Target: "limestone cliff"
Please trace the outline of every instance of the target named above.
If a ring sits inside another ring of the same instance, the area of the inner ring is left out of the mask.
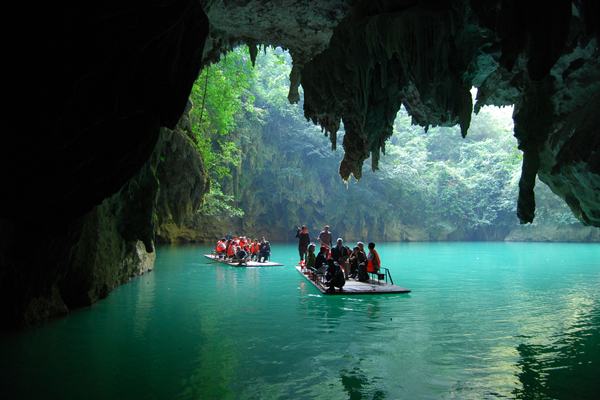
[[[50,228],[33,232],[26,226],[15,224],[11,230],[15,236],[5,238],[3,242],[8,268],[3,271],[0,294],[2,303],[9,306],[1,310],[3,325],[35,324],[57,315],[84,306],[90,305],[100,299],[107,297],[114,287],[129,281],[131,277],[152,270],[155,257],[153,242],[158,182],[154,172],[158,157],[156,152],[135,176],[131,178],[119,192],[107,199],[83,216],[70,222],[67,234],[59,235]],[[18,239],[30,234],[39,239],[33,242]]]
[[[512,230],[504,239],[506,241],[513,241],[526,242],[530,241],[543,242],[577,242],[600,243],[600,230],[593,227],[580,225],[562,226],[551,226],[523,225]]]

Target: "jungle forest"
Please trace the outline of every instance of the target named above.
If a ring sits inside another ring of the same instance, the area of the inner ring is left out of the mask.
[[[337,149],[333,151],[330,139],[315,125],[304,117],[302,103],[292,104],[287,101],[291,56],[280,48],[264,47],[258,54],[253,65],[248,47],[240,46],[223,56],[220,62],[204,68],[192,91],[192,132],[187,132],[204,159],[211,181],[211,190],[191,225],[201,226],[209,241],[227,234],[267,235],[272,240],[293,241],[297,226],[304,224],[317,234],[328,223],[334,233],[350,240],[359,240],[367,236],[380,241],[453,241],[476,240],[549,241],[599,241],[598,229],[584,226],[577,221],[566,204],[539,180],[536,186],[536,216],[533,224],[520,225],[516,215],[516,209],[522,154],[513,135],[512,107],[483,107],[473,118],[468,134],[463,140],[459,127],[422,127],[413,125],[407,112],[401,108],[395,121],[393,136],[387,142],[376,171],[372,171],[370,159],[365,162],[362,179],[343,181],[337,172],[343,156],[343,125],[337,135]]]

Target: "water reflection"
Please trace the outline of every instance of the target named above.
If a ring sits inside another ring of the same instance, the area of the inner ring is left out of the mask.
[[[565,399],[585,399],[600,398],[600,384],[597,365],[600,361],[600,333],[598,329],[600,325],[600,311],[597,307],[588,315],[582,318],[573,326],[561,335],[555,342],[546,345],[536,344],[520,344],[517,349],[522,358],[517,365],[518,371],[517,375],[522,384],[521,388],[514,389],[513,393],[517,399],[544,399],[548,398]]]
[[[378,322],[381,310],[379,298],[374,298],[370,300],[367,304],[367,308],[366,313],[369,321],[372,322]],[[373,328],[376,329],[378,328]]]
[[[133,329],[133,335],[139,339],[140,338],[144,337],[148,329],[149,322],[152,316],[155,299],[156,283],[154,278],[156,274],[149,272],[139,278],[140,281],[138,285],[139,289],[136,298],[136,306],[133,313],[133,320],[134,324]]]
[[[367,399],[380,400],[386,398],[386,394],[382,390],[378,389],[376,385],[381,378],[376,377],[369,379],[361,369],[356,367],[351,370],[343,369],[345,370],[340,371],[340,376],[344,391],[348,393],[350,400],[358,400]]]

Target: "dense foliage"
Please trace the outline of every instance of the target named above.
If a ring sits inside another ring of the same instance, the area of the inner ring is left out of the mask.
[[[304,222],[318,226],[327,222],[339,232],[350,232],[357,237],[372,235],[382,238],[399,238],[392,231],[405,230],[401,237],[414,240],[414,227],[419,227],[427,233],[421,240],[441,239],[448,235],[450,239],[500,239],[517,224],[516,202],[522,158],[512,131],[511,109],[485,108],[474,117],[467,138],[462,139],[459,128],[433,127],[426,132],[421,128],[410,124],[410,116],[402,109],[397,115],[394,135],[386,144],[386,153],[380,159],[378,172],[366,171],[360,181],[343,182],[337,173],[343,150],[331,151],[329,139],[303,117],[301,105],[290,105],[287,100],[288,78],[291,66],[289,55],[278,49],[266,48],[257,58],[256,67],[252,69],[247,48],[238,48],[219,63],[204,70],[194,88],[194,131],[199,148],[210,171],[213,191],[202,211],[206,215],[245,215],[244,219],[275,221],[282,230]],[[543,184],[537,183],[538,204],[536,224],[569,225],[577,222],[566,205]],[[343,130],[338,133],[338,143],[342,142]]]
[[[194,106],[191,113],[193,140],[201,154],[211,179],[211,190],[205,199],[205,203],[201,209],[201,213],[219,218],[220,214],[226,214],[231,217],[244,215],[243,210],[230,206],[234,196],[224,194],[219,182],[226,178],[231,178],[231,168],[240,165],[240,152],[233,141],[228,137],[237,126],[236,121],[245,117],[242,111],[251,109],[254,98],[248,89],[252,74],[248,66],[249,62],[244,51],[240,48],[222,59],[220,63],[204,68],[194,85],[190,97]]]

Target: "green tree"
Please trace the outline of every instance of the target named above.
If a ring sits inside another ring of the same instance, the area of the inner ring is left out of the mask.
[[[248,89],[253,72],[250,66],[249,51],[243,47],[239,47],[224,55],[219,63],[205,67],[193,87],[190,98],[194,105],[191,114],[193,140],[197,147],[207,168],[211,181],[211,191],[205,198],[205,203],[198,212],[219,218],[220,215],[237,216],[243,215],[244,211],[232,205],[235,197],[223,193],[220,181],[231,177],[231,169],[239,165],[241,152],[232,139],[231,135],[241,118],[247,118],[246,112],[251,115],[256,114],[253,105],[254,97]]]

